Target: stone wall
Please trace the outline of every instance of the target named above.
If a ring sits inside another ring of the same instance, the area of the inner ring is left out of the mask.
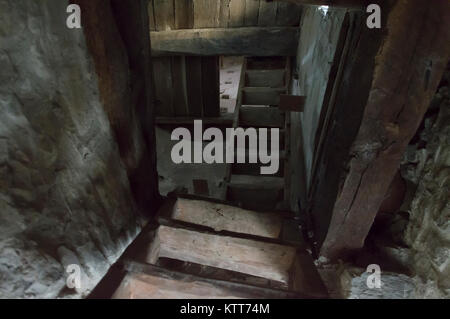
[[[68,1],[56,0],[39,1],[19,0],[0,0],[0,161],[0,298],[13,297],[47,298],[60,297],[82,297],[87,295],[135,237],[143,223],[130,183],[128,166],[139,167],[139,153],[134,152],[133,163],[123,161],[123,144],[119,150],[116,133],[112,128],[98,80],[104,75],[96,72],[95,64],[87,45],[83,29],[67,29],[66,24]],[[69,264],[79,264],[82,270],[82,286],[75,291],[67,288],[65,267]],[[145,150],[144,138],[132,139],[133,149]],[[109,60],[109,68],[123,69],[124,65],[113,65],[121,61]],[[129,100],[124,99],[124,108],[130,108]],[[138,136],[139,132],[134,131],[127,136]]]
[[[409,183],[409,187],[415,189],[414,196],[409,206],[409,222],[405,232],[405,241],[409,248],[409,262],[415,276],[417,296],[431,298],[450,298],[450,169],[450,65],[426,115],[421,129],[408,147],[402,167],[402,174]]]

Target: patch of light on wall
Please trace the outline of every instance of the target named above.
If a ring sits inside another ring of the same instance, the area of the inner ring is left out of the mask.
[[[318,9],[322,14],[324,16],[326,16],[329,9],[329,6],[319,6]]]

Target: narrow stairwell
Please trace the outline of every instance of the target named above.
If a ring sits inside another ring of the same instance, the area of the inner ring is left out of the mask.
[[[318,273],[304,243],[290,241],[285,238],[287,221],[293,222],[291,214],[256,212],[216,202],[185,198],[167,199],[160,211],[156,221],[148,225],[115,266],[116,278],[120,272],[120,284],[110,292],[112,298],[128,299],[159,298],[195,299],[200,298],[327,298],[327,293]]]

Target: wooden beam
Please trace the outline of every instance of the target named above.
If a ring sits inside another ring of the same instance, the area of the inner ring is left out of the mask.
[[[321,249],[321,254],[331,259],[340,258],[363,247],[365,239],[370,229],[392,179],[395,175],[407,146],[419,126],[435,92],[449,59],[450,51],[450,29],[447,22],[450,21],[450,2],[446,0],[436,0],[432,4],[419,0],[393,2],[393,7],[386,13],[387,21],[380,47],[374,49],[370,54],[377,54],[375,67],[370,78],[371,82],[359,131],[349,151],[349,159],[345,166],[347,171],[341,180],[327,235]],[[359,78],[355,77],[352,82],[359,82]],[[355,87],[350,83],[351,90],[356,91]],[[337,143],[335,134],[332,143]],[[404,41],[407,34],[408,41]]]
[[[277,2],[287,2],[302,5],[326,6],[336,7],[355,8],[363,8],[371,3],[373,3],[368,0],[274,0]]]
[[[156,117],[155,121],[157,125],[193,125],[195,120],[202,120],[203,125],[209,125],[228,126],[233,123],[233,114],[224,114],[220,117],[216,117],[202,118],[201,116],[197,117]]]
[[[255,56],[296,56],[299,32],[298,27],[244,27],[242,28],[215,28],[163,31],[157,32],[150,32],[152,49],[152,56],[171,55],[199,55],[212,56],[216,55]]]

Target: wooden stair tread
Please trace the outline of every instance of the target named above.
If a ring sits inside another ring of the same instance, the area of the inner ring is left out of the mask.
[[[217,287],[209,283],[192,281],[183,281],[170,278],[166,278],[159,276],[140,273],[130,273],[126,275],[121,284],[112,297],[114,299],[205,299],[224,298],[228,299],[243,298],[230,290]]]
[[[245,83],[247,87],[270,87],[274,88],[279,87],[283,87],[285,84],[285,69],[270,69],[266,70],[262,69],[256,69],[254,70],[247,70],[246,73],[246,83]]]
[[[283,221],[281,217],[271,213],[262,213],[222,204],[203,201],[178,198],[173,208],[171,219],[209,227],[216,231],[220,231],[224,230],[232,232],[247,234],[270,238],[279,238]]]
[[[287,283],[289,278],[289,271],[294,262],[296,253],[296,247],[270,243],[262,242],[254,240],[209,234],[178,228],[174,228],[161,225],[158,229],[154,240],[155,248],[151,249],[152,253],[146,261],[154,264],[157,259],[163,257],[191,262],[248,274],[280,282]]]
[[[182,272],[169,270],[158,266],[145,264],[129,260],[124,260],[123,265],[126,274],[121,283],[114,293],[112,299],[185,299],[246,298],[258,299],[265,298],[310,298],[316,296],[297,292],[255,286],[243,283],[232,282],[188,274]]]

